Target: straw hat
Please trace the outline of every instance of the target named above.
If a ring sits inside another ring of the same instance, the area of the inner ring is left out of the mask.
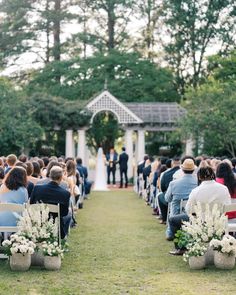
[[[193,160],[191,159],[186,159],[183,163],[181,167],[183,169],[181,170],[191,171],[195,170],[195,165]]]

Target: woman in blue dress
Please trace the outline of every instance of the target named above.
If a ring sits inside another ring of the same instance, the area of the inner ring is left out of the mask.
[[[0,191],[0,203],[6,203],[23,204],[28,202],[28,193],[26,188],[27,186],[27,180],[26,171],[24,168],[20,167],[15,167],[11,169],[7,175],[3,185],[1,186]],[[0,212],[0,226],[16,226],[17,222],[19,218],[19,214],[12,212],[7,211],[5,212]]]

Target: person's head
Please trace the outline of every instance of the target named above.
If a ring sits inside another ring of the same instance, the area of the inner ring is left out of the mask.
[[[22,162],[18,161],[17,163],[16,161],[15,167],[21,167],[25,169],[26,171],[27,167],[26,164]]]
[[[175,157],[172,159],[171,166],[172,167],[176,167],[180,166],[180,158],[179,157]]]
[[[201,156],[197,157],[196,156],[195,163],[198,168],[199,167],[202,160],[203,160]]]
[[[65,159],[65,163],[66,163],[71,160],[72,161],[74,161],[74,158],[72,157],[68,157]]]
[[[226,185],[229,190],[230,194],[233,195],[236,191],[236,180],[234,174],[230,165],[226,162],[221,162],[217,167],[216,173],[216,177],[219,178],[223,178],[224,180],[224,185]]]
[[[167,159],[165,165],[167,169],[171,168],[172,163],[172,159]]]
[[[186,159],[191,159],[194,163],[195,166],[195,158],[191,156],[187,155],[181,158],[181,164],[183,164]]]
[[[33,168],[33,172],[32,176],[36,178],[39,178],[41,173],[40,166],[38,162],[39,161],[32,161]]]
[[[125,152],[126,150],[126,148],[124,147],[122,147],[122,151]]]
[[[69,160],[68,162],[67,160],[66,166],[67,176],[71,176],[76,175],[76,166],[74,161],[73,160]]]
[[[62,167],[59,165],[61,164],[57,162],[59,161],[53,161],[55,160],[51,161],[50,161],[47,167],[47,171],[46,176],[48,179],[50,176],[50,170],[53,168],[51,167],[57,166],[58,167]]]
[[[5,182],[6,187],[10,190],[17,190],[21,187],[25,187],[27,186],[27,182],[26,171],[24,168],[20,167],[13,167],[8,173]]]
[[[215,179],[215,174],[213,170],[210,166],[207,166],[199,168],[198,172],[197,174],[199,183],[203,182],[204,181],[216,180]]]
[[[233,167],[235,168],[236,166],[236,158],[232,158],[231,161]]]
[[[193,173],[195,169],[195,165],[193,160],[189,158],[185,159],[185,160],[181,166],[182,169],[185,174],[191,174]]]
[[[5,176],[4,168],[2,167],[0,167],[0,180],[3,180]]]
[[[63,170],[62,168],[58,166],[53,166],[55,167],[52,167],[50,171],[50,175],[49,176],[52,181],[59,183],[62,181],[63,174]]]
[[[18,158],[19,161],[23,163],[25,163],[27,160],[27,156],[23,154],[21,154]]]
[[[76,160],[77,165],[82,165],[82,159],[79,157],[77,157]]]
[[[110,149],[110,153],[114,153],[114,147],[111,147]]]
[[[8,155],[6,161],[8,165],[8,166],[13,167],[17,161],[17,159],[16,155],[13,154],[9,154],[11,155]]]
[[[33,173],[34,168],[32,163],[29,161],[28,161],[24,164],[26,164],[26,170],[27,176],[31,176]]]
[[[44,163],[42,159],[38,159],[37,161],[39,164],[41,170],[45,167],[44,164]]]
[[[223,160],[223,162],[228,164],[232,170],[233,168],[233,166],[231,161],[227,158]]]
[[[44,167],[46,168],[48,166],[49,162],[49,158],[47,157],[43,157],[42,159],[44,163]]]
[[[148,155],[144,155],[144,162],[146,162],[148,160],[149,156]]]
[[[4,160],[1,156],[0,158],[0,167],[4,167],[4,163],[5,165]]]

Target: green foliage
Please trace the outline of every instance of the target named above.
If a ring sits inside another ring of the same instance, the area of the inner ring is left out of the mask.
[[[149,132],[146,136],[146,150],[147,154],[153,155],[173,157],[177,155],[181,155],[183,151],[182,150],[182,145],[180,132],[178,129],[177,131],[169,132]]]
[[[182,230],[178,230],[175,235],[175,237],[174,242],[178,249],[186,249],[187,246],[190,241],[191,238],[188,233]]]
[[[107,112],[105,113],[100,113],[95,116],[91,128],[88,130],[87,135],[87,139],[88,145],[92,147],[97,151],[98,148],[101,147],[103,148],[105,154],[109,151],[111,147],[114,147],[115,143],[115,142],[119,137],[123,135],[121,129],[120,131],[119,126],[116,118],[111,113]]]
[[[187,116],[182,120],[182,129],[188,137],[192,135],[197,141],[201,140],[201,152],[216,156],[224,154],[234,157],[236,153],[236,140],[235,117],[236,85],[235,83],[227,84],[226,83],[222,84],[214,80],[209,80],[207,83],[194,90],[190,90],[186,96],[186,101],[184,105],[188,112]],[[198,145],[196,148],[196,155],[200,152]]]
[[[0,123],[0,129],[1,135],[0,140],[1,154],[6,155],[10,153],[14,153],[27,152],[27,150],[35,146],[38,137],[42,136],[42,130],[41,126],[34,121],[30,115],[28,111],[26,98],[22,95],[14,90],[13,86],[3,79],[0,79],[0,110],[1,114]]]
[[[165,50],[167,54],[167,59],[169,63],[173,68],[176,74],[177,83],[180,92],[184,93],[186,85],[191,85],[195,87],[200,83],[205,71],[204,61],[208,50],[215,43],[221,44],[221,50],[224,51],[229,45],[229,47],[233,44],[234,36],[233,32],[235,28],[235,0],[217,0],[213,1],[209,0],[198,1],[192,0],[185,0],[181,1],[177,0],[164,0],[163,16],[165,24],[172,40],[165,45]]]
[[[108,87],[111,92],[122,100],[131,102],[134,101],[179,101],[179,96],[174,85],[174,78],[170,70],[160,67],[146,59],[142,59],[138,54],[132,53],[125,53],[113,52],[108,55],[98,54],[85,60],[79,59],[58,63],[52,63],[47,66],[34,75],[28,87],[30,93],[37,91],[39,89],[44,89],[44,91],[54,96],[59,96],[70,99],[76,99],[87,100],[103,89],[106,77],[108,81]],[[60,84],[56,78],[56,73],[59,72],[62,78],[63,78]]]

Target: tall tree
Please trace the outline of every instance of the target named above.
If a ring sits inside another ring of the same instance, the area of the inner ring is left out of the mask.
[[[162,0],[140,0],[136,2],[137,8],[137,16],[141,18],[143,20],[144,24],[142,27],[141,32],[141,37],[136,40],[135,41],[135,49],[138,49],[142,54],[144,56],[147,58],[152,59],[156,56],[155,47],[157,44],[157,24],[160,22],[161,18],[160,18],[162,7]]]
[[[133,10],[134,0],[98,0],[94,1],[92,0],[88,0],[87,3],[93,12],[93,18],[96,22],[96,27],[93,34],[91,34],[91,40],[95,42],[93,42],[94,47],[95,47],[101,51],[110,51],[122,48],[127,40],[128,36],[126,28],[130,20],[130,17]]]
[[[193,0],[164,0],[164,6],[163,13],[165,23],[171,40],[165,46],[168,61],[175,71],[178,87],[181,94],[183,94],[185,89],[186,84],[191,84],[195,89],[200,82],[205,70],[205,58],[209,50],[212,50],[216,44],[220,44],[223,50],[226,41],[229,42],[230,31],[235,29],[235,12],[236,2],[233,0],[199,0],[201,1]]]

